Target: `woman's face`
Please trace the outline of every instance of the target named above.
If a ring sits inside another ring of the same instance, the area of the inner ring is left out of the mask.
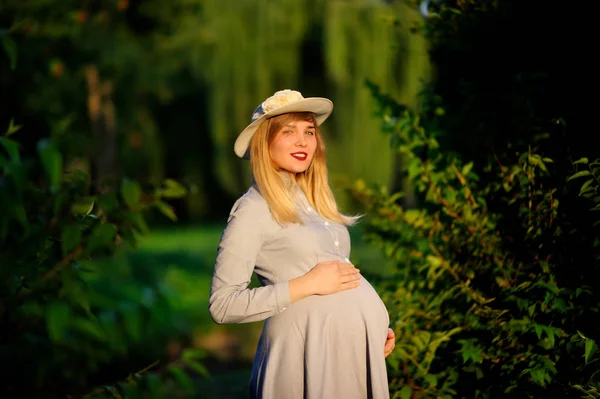
[[[298,120],[290,122],[282,127],[277,131],[269,149],[271,158],[278,168],[285,170],[291,173],[301,173],[307,170],[311,163],[317,147],[316,128],[312,121],[308,121]]]

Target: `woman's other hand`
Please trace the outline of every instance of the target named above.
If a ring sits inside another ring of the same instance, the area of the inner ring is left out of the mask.
[[[386,340],[384,347],[384,356],[387,358],[391,353],[395,347],[395,336],[394,331],[390,328],[388,328],[388,332]]]

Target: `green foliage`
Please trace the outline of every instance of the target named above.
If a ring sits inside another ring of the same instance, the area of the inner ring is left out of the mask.
[[[400,194],[389,193],[385,187],[370,186],[358,181],[351,191],[368,209],[367,238],[381,249],[397,266],[396,275],[379,283],[383,299],[387,303],[397,336],[396,349],[389,358],[392,391],[400,398],[494,397],[505,394],[516,397],[563,397],[583,388],[590,396],[594,392],[598,370],[596,349],[599,306],[599,294],[594,278],[599,271],[597,213],[600,197],[597,193],[599,164],[582,159],[572,165],[580,170],[559,174],[552,159],[538,154],[534,146],[515,154],[511,163],[495,162],[480,168],[439,147],[440,119],[445,113],[441,103],[435,96],[425,95],[422,114],[416,114],[380,92],[376,85],[369,85],[377,101],[383,130],[389,135],[391,148],[407,158],[407,175],[416,189],[421,205],[409,210],[399,204]]]
[[[102,1],[42,0],[35,1],[3,0],[0,29],[0,72],[0,92],[10,108],[0,110],[0,125],[15,115],[20,120],[35,118],[37,123],[28,122],[29,138],[48,129],[35,129],[35,124],[46,127],[49,121],[70,119],[71,129],[56,141],[72,143],[72,154],[79,156],[98,148],[90,123],[89,104],[96,100],[95,94],[102,92],[101,107],[116,133],[119,165],[126,175],[141,181],[161,181],[166,174],[199,188],[183,201],[174,201],[181,219],[211,218],[214,222],[229,211],[229,206],[249,184],[249,163],[241,162],[232,151],[232,142],[249,121],[250,114],[260,101],[280,89],[297,88],[307,96],[323,96],[334,99],[336,111],[324,127],[329,145],[329,162],[332,176],[366,176],[377,181],[388,181],[393,175],[391,154],[382,152],[386,147],[385,138],[376,135],[365,143],[363,132],[377,130],[377,122],[365,115],[371,98],[360,82],[367,75],[411,103],[431,70],[427,57],[422,57],[426,44],[424,38],[410,33],[411,26],[420,19],[418,12],[402,3],[365,0],[287,0],[282,2],[223,0],[116,0]],[[89,70],[97,70],[97,91],[91,85]],[[362,162],[348,162],[349,156]],[[19,68],[12,68],[17,59]]]
[[[95,387],[107,385],[106,392],[116,397],[138,398],[147,389],[158,398],[163,387],[157,389],[159,377],[188,383],[176,363],[163,370],[156,364],[179,358],[179,354],[168,350],[168,346],[179,346],[189,330],[188,321],[174,311],[175,293],[164,281],[168,267],[148,268],[144,262],[125,250],[134,248],[140,235],[147,230],[144,213],[155,207],[171,218],[175,215],[164,199],[181,197],[186,189],[171,179],[153,187],[125,179],[115,186],[118,190],[94,191],[89,176],[72,165],[65,167],[62,154],[53,139],[43,139],[37,144],[35,157],[23,156],[20,143],[9,136],[18,129],[12,123],[8,133],[0,138],[0,297],[0,356],[10,360],[10,367],[3,370],[0,397],[57,398],[78,397],[94,391]],[[181,364],[205,374],[196,352],[183,353]],[[152,369],[153,374],[135,373],[126,378],[132,369]],[[113,382],[124,379],[113,387]]]

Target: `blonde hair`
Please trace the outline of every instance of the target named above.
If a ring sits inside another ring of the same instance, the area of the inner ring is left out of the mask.
[[[346,225],[354,225],[361,216],[348,216],[339,212],[335,198],[329,184],[324,143],[313,113],[309,112],[296,112],[276,116],[265,121],[258,127],[250,142],[250,159],[253,179],[263,197],[266,201],[273,216],[279,224],[301,222],[295,206],[294,191],[296,185],[303,191],[310,205],[323,217],[329,220]],[[306,171],[296,174],[290,174],[289,185],[279,173],[289,173],[285,171],[280,172],[270,156],[270,146],[281,127],[294,121],[309,121],[314,124],[317,147],[312,161]]]

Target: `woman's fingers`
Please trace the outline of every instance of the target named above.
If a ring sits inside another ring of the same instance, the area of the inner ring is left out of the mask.
[[[355,281],[351,282],[345,283],[341,285],[341,290],[348,290],[356,288],[360,285],[360,282],[358,281]]]
[[[359,273],[355,273],[357,274],[345,275],[347,276],[342,276],[341,281],[342,283],[346,283],[360,280],[361,276]]]
[[[353,265],[349,264],[345,265],[343,266],[345,267],[340,266],[340,272],[343,276],[355,274],[359,272],[359,269],[355,268]]]
[[[395,335],[392,329],[388,327],[388,333],[386,338],[386,342],[384,348],[384,356],[387,357],[392,352],[395,347]]]

